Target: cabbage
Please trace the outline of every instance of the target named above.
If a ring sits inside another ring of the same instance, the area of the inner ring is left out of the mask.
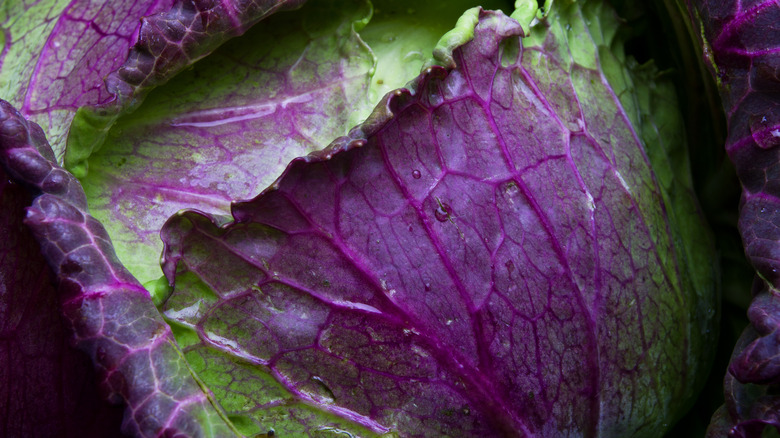
[[[568,436],[661,436],[685,414],[704,384],[714,353],[719,309],[717,261],[712,238],[694,196],[683,125],[671,80],[651,62],[640,64],[625,52],[626,29],[610,6],[600,1],[496,4],[512,14],[461,5],[312,1],[124,3],[121,19],[109,1],[88,11],[78,2],[6,8],[0,82],[0,160],[12,179],[29,190],[35,200],[8,199],[8,217],[18,223],[27,205],[26,224],[42,248],[24,269],[17,268],[20,251],[30,251],[30,238],[2,250],[9,262],[0,272],[51,272],[58,289],[44,288],[46,311],[65,316],[53,324],[59,345],[67,338],[91,359],[98,374],[81,377],[88,389],[93,378],[108,401],[126,405],[121,431],[130,436]],[[36,398],[14,404],[49,418],[40,435],[117,434],[117,423],[67,422],[67,410],[46,411]],[[21,280],[3,275],[2,309],[15,302]],[[29,423],[13,423],[11,410],[0,415],[10,436],[27,434]],[[83,354],[61,346],[70,355],[83,362]],[[5,235],[20,233],[10,221]]]

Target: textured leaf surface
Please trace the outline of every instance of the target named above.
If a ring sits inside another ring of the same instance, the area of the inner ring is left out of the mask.
[[[191,365],[201,374],[229,414],[250,416],[257,430],[272,426],[277,433],[298,436],[344,431],[363,436],[395,432],[403,436],[470,436],[557,435],[660,436],[691,395],[714,314],[711,262],[695,274],[689,269],[690,258],[707,260],[707,243],[686,253],[691,238],[680,231],[681,223],[667,216],[664,196],[636,129],[619,95],[631,87],[608,52],[614,36],[614,18],[608,10],[592,5],[584,10],[562,1],[553,15],[520,46],[520,25],[500,14],[483,12],[473,40],[452,53],[456,69],[430,68],[411,89],[390,93],[368,121],[325,150],[294,161],[276,184],[254,200],[233,205],[234,222],[226,224],[196,211],[177,215],[164,226],[164,271],[176,288],[163,307]]]
[[[54,436],[61,437],[116,437],[121,422],[122,408],[109,406],[99,395],[95,373],[87,356],[71,347],[68,342],[69,336],[60,313],[60,308],[52,273],[40,253],[39,244],[23,224],[24,208],[29,205],[32,199],[25,189],[8,181],[8,175],[0,168],[0,205],[4,214],[0,217],[0,312],[0,435],[6,437]]]
[[[456,21],[459,14],[474,2],[466,1],[417,5],[413,2],[386,1],[374,2],[374,12],[366,0],[314,0],[295,12],[274,15],[240,38],[229,43],[151,94],[144,105],[131,115],[119,119],[110,132],[103,147],[88,158],[90,172],[82,180],[92,212],[107,227],[122,263],[143,283],[160,278],[159,258],[162,248],[158,232],[167,218],[180,209],[193,208],[212,214],[228,214],[231,200],[251,198],[273,182],[292,159],[322,148],[366,118],[383,95],[417,76],[439,39]]]
[[[111,402],[125,401],[127,408],[122,429],[127,434],[137,436],[229,436],[232,431],[213,405],[204,389],[196,381],[173,338],[171,331],[157,312],[147,292],[121,265],[114,254],[109,238],[102,226],[87,213],[85,196],[77,180],[54,162],[54,156],[39,126],[26,120],[8,102],[0,101],[0,160],[11,176],[39,193],[29,208],[26,223],[33,232],[42,248],[42,254],[52,269],[58,283],[63,312],[71,332],[70,336],[77,346],[88,354],[100,374],[101,384]]]
[[[778,147],[780,143],[780,3],[774,0],[758,1],[723,1],[691,0],[686,2],[694,27],[698,31],[706,62],[711,70],[719,88],[728,124],[727,152],[734,164],[743,188],[739,225],[747,257],[756,270],[759,278],[753,291],[754,300],[748,312],[752,327],[745,332],[733,355],[726,380],[726,404],[735,436],[755,436],[767,424],[780,426],[776,412],[780,402],[773,388],[780,382],[780,294],[777,290],[780,286],[780,187],[778,183]],[[745,397],[744,392],[763,391],[764,397]],[[723,411],[713,421],[713,428],[723,421]]]
[[[14,1],[3,2],[0,13],[0,97],[8,101],[20,110],[24,116],[43,126],[56,156],[62,158],[69,126],[78,108],[83,105],[104,103],[112,97],[104,83],[104,77],[121,66],[137,36],[141,17],[170,9],[174,0],[62,0]]]
[[[367,116],[374,104],[366,99],[369,78],[374,65],[372,54],[359,38],[354,29],[370,16],[370,5],[360,1],[319,1],[291,14],[280,14],[270,18],[243,37],[228,44],[153,94],[140,110],[122,120],[113,128],[104,147],[89,158],[90,172],[82,181],[93,213],[107,228],[125,266],[143,283],[160,277],[159,258],[162,248],[158,233],[166,219],[182,208],[193,208],[214,214],[228,214],[230,200],[250,198],[272,183],[291,159],[322,148]]]
[[[122,66],[110,73],[104,81],[111,96],[110,100],[79,109],[69,132],[65,163],[68,168],[79,176],[87,175],[86,160],[93,151],[101,147],[108,132],[120,115],[130,113],[136,110],[150,90],[167,81],[186,67],[205,56],[229,39],[242,34],[254,24],[278,11],[296,8],[306,0],[248,0],[244,1],[200,0],[176,0],[168,11],[144,18],[138,31],[138,38]]]

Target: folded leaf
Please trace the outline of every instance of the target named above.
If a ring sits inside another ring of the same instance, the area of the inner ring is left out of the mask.
[[[371,52],[355,31],[371,14],[370,6],[364,0],[350,1],[315,1],[292,14],[281,14],[271,17],[241,38],[231,42],[153,93],[143,107],[131,115],[120,119],[111,131],[104,148],[89,157],[90,172],[82,181],[92,212],[106,227],[125,266],[143,283],[160,278],[159,257],[163,247],[158,232],[167,218],[183,208],[194,208],[213,214],[228,214],[231,200],[251,198],[274,181],[291,159],[322,148],[367,116],[375,104],[366,98],[374,60]]]
[[[725,147],[734,165],[743,187],[739,226],[746,254],[758,275],[753,302],[747,314],[753,327],[748,328],[734,352],[726,379],[734,379],[731,385],[726,385],[726,404],[734,436],[755,436],[767,425],[779,426],[776,410],[780,400],[775,394],[780,378],[780,276],[778,272],[780,265],[780,186],[776,183],[778,162],[777,148],[780,144],[780,30],[780,4],[775,1],[729,1],[687,0],[686,4],[705,59],[719,88],[728,125],[728,136]],[[746,384],[765,393],[763,398],[741,397]],[[713,424],[722,423],[723,414],[719,412]]]
[[[26,120],[7,102],[0,100],[0,160],[11,176],[37,193],[25,221],[39,242],[42,254],[55,274],[64,315],[71,332],[70,336],[79,349],[88,353],[100,375],[101,385],[111,402],[123,401],[128,406],[122,428],[124,433],[136,436],[230,436],[234,431],[210,398],[206,388],[199,383],[184,359],[167,325],[156,310],[147,292],[116,259],[110,240],[102,226],[88,214],[84,193],[77,180],[54,162],[54,156],[39,126]]]
[[[159,255],[163,247],[157,235],[165,220],[180,209],[191,208],[217,215],[227,215],[232,200],[251,198],[273,182],[292,159],[322,148],[364,120],[385,93],[399,87],[418,75],[422,67],[429,59],[439,37],[452,27],[461,11],[473,3],[467,0],[419,5],[412,1],[315,0],[293,12],[273,15],[238,39],[232,40],[152,93],[137,111],[119,118],[111,128],[103,146],[86,160],[90,171],[82,180],[92,212],[107,228],[122,263],[145,285],[160,278]],[[494,0],[483,4],[497,6],[502,3]]]
[[[84,105],[102,104],[113,98],[104,82],[105,76],[122,65],[137,37],[141,18],[169,9],[174,0],[111,0],[98,2],[87,0],[57,0],[46,2],[34,2],[8,1],[0,9],[0,77],[0,96],[18,108],[24,116],[44,127],[56,156],[61,160],[64,153],[69,126],[78,108]]]
[[[130,113],[137,109],[149,91],[168,80],[183,69],[210,53],[217,47],[229,39],[242,34],[254,24],[278,11],[296,8],[306,0],[260,0],[238,1],[200,0],[177,0],[168,11],[142,18],[137,40],[122,66],[109,74],[105,80],[105,85],[112,99],[79,109],[70,128],[64,164],[80,178],[87,174],[86,160],[93,151],[100,148],[108,132],[120,115]]]
[[[40,436],[74,437],[81,436],[115,438],[122,418],[122,409],[108,405],[99,395],[95,374],[88,357],[69,345],[69,334],[60,313],[60,307],[51,271],[40,253],[39,244],[22,222],[25,207],[29,206],[32,198],[23,187],[9,182],[7,174],[0,168],[0,205],[4,214],[0,217],[0,317],[0,393],[0,435],[7,437]]]

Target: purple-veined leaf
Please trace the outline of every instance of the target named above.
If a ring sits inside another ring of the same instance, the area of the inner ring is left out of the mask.
[[[724,429],[723,424],[731,424],[728,432],[734,436],[758,436],[766,425],[779,426],[776,410],[780,400],[771,389],[780,383],[780,301],[780,275],[777,270],[780,266],[780,187],[777,183],[778,153],[780,142],[780,4],[776,0],[728,1],[688,0],[686,4],[705,60],[719,88],[728,125],[726,151],[734,164],[743,189],[740,209],[739,228],[747,256],[758,275],[753,292],[754,299],[747,313],[752,326],[745,331],[733,354],[726,379],[725,391],[727,414],[722,409],[715,415],[710,433],[714,436]],[[747,397],[745,393],[760,394]]]
[[[562,6],[520,46],[521,26],[501,14],[482,11],[472,40],[451,53],[456,69],[429,68],[411,88],[390,93],[366,122],[322,151],[294,161],[275,184],[255,199],[233,205],[234,223],[193,211],[172,217],[164,228],[164,271],[176,290],[162,307],[189,361],[228,413],[291,436],[315,435],[327,430],[369,436],[395,432],[402,436],[488,436],[557,435],[658,436],[671,425],[697,387],[715,313],[712,264],[693,263],[708,259],[706,239],[688,252],[691,237],[678,227],[704,228],[699,220],[673,220],[640,136],[626,104],[629,79],[609,51],[614,35],[614,17],[604,7],[567,5]]]
[[[183,208],[194,208],[212,214],[229,214],[229,202],[254,196],[274,181],[292,159],[323,148],[368,116],[382,95],[416,77],[439,37],[453,26],[462,9],[472,4],[469,0],[411,8],[415,2],[373,2],[363,0],[310,2],[298,10],[269,17],[251,31],[224,46],[149,95],[143,107],[118,121],[110,130],[103,147],[88,158],[90,171],[82,180],[93,215],[106,226],[122,263],[144,284],[152,290],[153,281],[160,279],[159,258],[162,246],[157,234],[168,216]],[[500,1],[484,2],[498,7]]]
[[[5,172],[0,168],[0,203],[3,213],[0,219],[0,436],[9,437],[41,436],[72,437],[116,437],[122,417],[122,408],[109,406],[100,396],[95,374],[88,357],[69,345],[69,334],[60,313],[60,306],[51,271],[40,253],[39,244],[23,224],[24,208],[30,205],[32,198],[24,188],[9,181]]]
[[[0,43],[0,96],[18,108],[24,116],[44,127],[56,157],[62,158],[69,126],[79,106],[104,103],[112,97],[104,83],[104,77],[124,63],[130,48],[135,42],[142,17],[169,10],[174,0],[60,0],[55,2],[35,1],[31,2],[15,1],[5,2],[0,14],[0,29],[4,35]]]
[[[58,160],[64,160],[81,175],[87,174],[83,161],[91,151],[100,147],[108,130],[121,114],[132,112],[150,90],[209,53],[225,41],[244,32],[254,24],[275,12],[300,6],[305,0],[220,1],[214,0],[136,0],[128,1],[61,0],[52,2],[12,2],[0,12],[0,28],[3,32],[0,49],[0,96],[19,108],[23,115],[44,126]]]
[[[141,109],[118,121],[108,137],[105,147],[89,156],[90,173],[81,180],[90,203],[91,212],[106,226],[124,265],[143,283],[160,278],[159,257],[162,250],[158,232],[167,218],[183,208],[194,208],[213,214],[228,214],[231,200],[251,198],[274,181],[291,159],[325,147],[331,140],[346,133],[348,128],[363,120],[375,103],[367,100],[368,83],[374,63],[373,56],[354,29],[371,14],[370,7],[365,1],[320,1],[292,13],[283,13],[269,18],[242,38],[232,41],[152,94]]]
[[[75,177],[59,167],[40,127],[26,119],[7,102],[0,100],[0,160],[11,176],[39,194],[28,209],[25,222],[38,240],[43,257],[53,270],[66,323],[71,331],[70,335],[77,347],[88,354],[98,371],[101,388],[112,402],[124,402],[127,406],[122,428],[123,432],[135,436],[228,436],[234,432],[210,398],[207,390],[196,380],[174,340],[170,329],[157,312],[147,292],[116,259],[108,236],[102,226],[88,214],[84,192]]]
[[[111,72],[105,79],[105,85],[111,96],[110,100],[79,108],[70,128],[66,153],[64,160],[66,166],[80,177],[86,175],[87,169],[85,161],[93,151],[101,147],[109,130],[121,115],[131,113],[141,104],[148,92],[165,82],[185,68],[208,54],[229,39],[242,34],[254,24],[279,11],[299,7],[306,0],[177,0],[169,10],[142,19],[137,40],[122,66]]]

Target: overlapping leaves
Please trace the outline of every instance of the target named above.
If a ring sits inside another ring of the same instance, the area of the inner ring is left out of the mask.
[[[453,52],[456,70],[429,69],[409,91],[390,93],[368,121],[324,150],[293,162],[280,180],[256,199],[233,205],[234,222],[227,224],[194,211],[175,216],[164,228],[164,270],[176,288],[163,307],[188,358],[229,413],[286,434],[312,434],[326,430],[343,430],[360,435],[392,433],[409,436],[468,434],[482,436],[583,433],[659,435],[668,427],[669,418],[682,410],[697,385],[696,371],[704,359],[715,312],[711,264],[697,264],[708,257],[707,234],[681,233],[681,228],[702,230],[696,211],[679,210],[679,218],[665,214],[666,206],[690,201],[689,192],[671,202],[660,185],[632,121],[638,101],[623,96],[631,80],[608,50],[612,39],[608,9],[567,6],[545,31],[519,45],[520,26],[500,14],[481,12],[473,40]],[[568,35],[590,35],[590,41],[568,40]],[[674,172],[669,169],[664,186],[673,186]],[[566,45],[577,45],[577,56],[572,56]]]

